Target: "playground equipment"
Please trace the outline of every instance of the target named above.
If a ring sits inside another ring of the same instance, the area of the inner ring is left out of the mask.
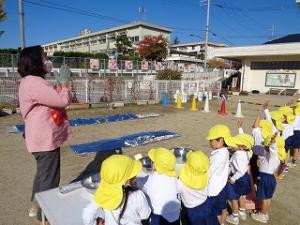
[[[210,112],[209,107],[209,101],[208,96],[206,93],[205,99],[205,103],[203,112],[207,113]]]
[[[221,105],[219,113],[219,115],[227,115],[226,110],[226,101],[225,97],[222,97]]]
[[[182,105],[182,97],[180,93],[177,97],[176,108],[180,109],[183,108]]]
[[[245,116],[242,115],[241,106],[241,100],[238,101],[237,110],[235,116],[235,117],[239,118],[243,118]]]
[[[192,99],[191,108],[190,110],[193,111],[198,111],[197,106],[196,100],[196,96],[194,95]]]

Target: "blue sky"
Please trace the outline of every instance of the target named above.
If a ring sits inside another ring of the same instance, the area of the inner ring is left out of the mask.
[[[206,6],[201,6],[200,0],[112,0],[108,1],[100,0],[24,0],[25,26],[25,34],[26,46],[49,43],[58,40],[75,36],[79,34],[82,29],[87,28],[97,31],[106,28],[120,25],[130,21],[141,20],[138,11],[139,6],[143,5],[145,9],[145,15],[141,18],[145,21],[173,28],[173,32],[171,36],[171,41],[176,35],[182,43],[203,40],[206,16]],[[211,22],[209,40],[217,42],[224,43],[234,46],[259,44],[268,40],[272,34],[272,27],[274,24],[274,36],[281,36],[296,33],[300,33],[300,9],[296,5],[296,0],[211,0]],[[19,22],[18,13],[18,0],[5,0],[5,10],[7,14],[7,18],[4,22],[0,23],[0,30],[6,31],[0,38],[0,48],[14,48],[20,46]],[[61,11],[53,8],[61,7],[62,5],[69,10],[78,9],[83,14],[77,14],[65,11]],[[97,16],[85,16],[86,12],[97,14]],[[41,7],[40,4],[47,5],[51,7]],[[190,34],[195,34],[199,37],[191,37]]]

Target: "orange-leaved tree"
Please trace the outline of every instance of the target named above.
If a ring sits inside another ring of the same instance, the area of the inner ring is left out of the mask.
[[[148,35],[150,36],[145,36],[143,40],[138,43],[138,50],[139,54],[142,59],[157,61],[160,61],[166,58],[167,54],[167,52],[168,40],[161,35],[157,36],[152,36]]]

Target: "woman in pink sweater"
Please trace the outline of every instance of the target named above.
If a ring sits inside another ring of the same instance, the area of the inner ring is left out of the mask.
[[[65,109],[69,104],[69,92],[67,84],[70,74],[70,69],[64,66],[60,69],[59,83],[55,86],[45,79],[45,75],[51,71],[47,71],[47,60],[44,56],[43,49],[39,46],[24,48],[20,54],[18,65],[18,71],[22,78],[19,89],[19,100],[21,113],[25,123],[25,140],[27,149],[34,157],[37,163],[37,169],[33,185],[32,198],[32,206],[29,211],[29,216],[36,217],[38,213],[38,207],[34,199],[35,193],[58,187],[60,178],[60,147],[70,136],[71,131],[67,115]]]

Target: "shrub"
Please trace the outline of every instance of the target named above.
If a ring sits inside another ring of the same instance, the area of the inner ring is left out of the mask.
[[[164,69],[164,70],[159,71],[156,77],[157,80],[181,80],[182,74],[181,72],[168,69]]]
[[[0,109],[8,109],[15,110],[15,106],[12,104],[7,102],[4,102],[0,103]]]

